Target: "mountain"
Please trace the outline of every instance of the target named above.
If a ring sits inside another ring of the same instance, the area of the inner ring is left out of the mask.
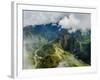
[[[34,68],[47,68],[62,67],[75,67],[81,66],[85,66],[89,65],[87,64],[82,61],[75,58],[74,55],[69,52],[63,50],[63,48],[62,48],[60,43],[56,40],[54,41],[49,43],[36,50],[33,54],[34,54],[34,56],[30,56],[32,61],[34,61]]]
[[[65,28],[64,28],[60,25],[57,23],[47,23],[49,24],[34,25],[30,25],[23,27],[23,33],[24,47],[25,53],[30,55],[32,56],[32,60],[31,57],[29,58],[31,59],[30,62],[32,62],[32,65],[35,64],[37,68],[40,67],[44,68],[45,67],[58,67],[58,65],[61,66],[62,64],[66,66],[78,66],[91,65],[91,30],[87,29],[88,30],[83,31],[80,29],[79,29],[75,31],[71,31],[71,29]],[[58,44],[60,44],[60,48],[59,46]],[[56,42],[57,44],[53,43]],[[35,57],[33,60],[34,55]],[[33,61],[37,60],[36,61],[36,62]],[[52,62],[53,61],[55,62]],[[42,65],[43,64],[45,65]]]

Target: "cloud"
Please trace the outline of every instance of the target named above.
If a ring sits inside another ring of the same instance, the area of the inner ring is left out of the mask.
[[[58,22],[58,21],[61,17],[65,15],[65,13],[54,12],[50,12],[38,11],[24,11],[24,26],[29,25],[34,25],[41,24],[54,23]]]
[[[69,29],[67,28],[72,29],[78,29],[80,27],[78,27],[80,20],[75,17],[74,14],[70,14],[69,16],[65,16],[64,18],[59,21],[59,25],[60,25],[64,28],[66,28]]]
[[[30,11],[27,10],[23,11],[23,19],[24,25],[23,23],[24,27],[28,25],[35,25],[39,24],[37,25],[42,24],[55,23],[59,22],[59,26],[60,24],[63,28],[67,28],[70,29],[70,32],[74,31],[78,29],[84,30],[92,28],[91,27],[91,15],[88,13],[80,13],[66,12],[57,12],[43,11]]]

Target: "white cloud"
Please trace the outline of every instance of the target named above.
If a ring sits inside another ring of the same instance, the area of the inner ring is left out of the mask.
[[[24,10],[24,18],[23,16],[24,20],[23,18],[24,22],[24,25],[23,23],[24,27],[28,25],[33,25],[42,24],[55,23],[59,22],[59,26],[60,25],[64,28],[73,28],[69,30],[71,31],[70,32],[77,30],[75,29],[87,30],[85,29],[90,29],[91,27],[91,15],[87,13],[79,13],[65,12],[67,13],[61,12],[52,12],[38,11],[30,11],[26,10],[25,12]]]
[[[74,14],[73,14],[69,15],[69,16],[70,17],[66,16],[61,20],[59,22],[59,26],[60,24],[63,28],[67,28],[72,29],[70,28],[74,29],[78,29],[80,27],[78,27],[80,20],[75,17]]]
[[[45,12],[41,11],[43,12],[39,11],[24,11],[24,26],[28,25],[32,25],[43,24],[51,23],[55,23],[63,16],[64,16],[65,13],[53,12]]]

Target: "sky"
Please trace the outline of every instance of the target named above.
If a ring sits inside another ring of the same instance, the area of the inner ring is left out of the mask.
[[[48,12],[44,11],[36,11],[24,10],[23,13],[23,23],[24,21],[23,26],[24,27],[28,25],[33,25],[44,24],[53,23],[57,23],[58,22],[60,26],[61,24],[62,28],[70,28],[74,30],[79,29],[85,30],[86,29],[90,29],[91,27],[91,14],[87,13],[77,13],[73,12],[75,13],[71,12],[54,12],[46,11]]]

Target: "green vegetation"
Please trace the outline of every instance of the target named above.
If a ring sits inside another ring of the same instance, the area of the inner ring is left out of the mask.
[[[57,42],[53,41],[53,42],[47,44],[38,49],[32,53],[29,57],[29,58],[32,63],[30,64],[33,64],[33,69],[34,67],[37,68],[47,68],[62,67],[74,67],[81,66],[85,66],[89,65],[80,60],[76,59],[72,53],[62,50],[64,49],[60,47],[62,46]]]

